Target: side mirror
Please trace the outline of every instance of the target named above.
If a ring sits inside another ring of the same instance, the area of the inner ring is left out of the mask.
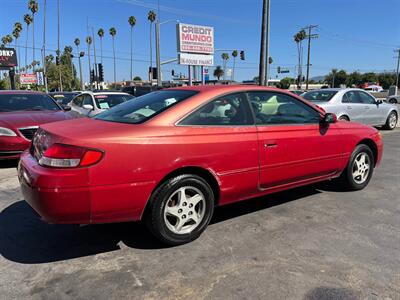
[[[94,109],[94,107],[93,106],[89,104],[85,104],[84,106],[83,104],[83,108],[87,110],[91,110],[90,111]]]
[[[71,107],[66,105],[63,105],[62,107],[64,111],[70,111],[71,109]]]
[[[383,101],[381,100],[376,100],[376,104],[378,105],[383,103]]]
[[[337,116],[333,113],[326,113],[323,117],[321,121],[323,122],[321,123],[327,124],[336,123],[337,121]]]

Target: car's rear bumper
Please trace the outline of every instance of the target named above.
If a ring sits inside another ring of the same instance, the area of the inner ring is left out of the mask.
[[[132,183],[113,185],[91,186],[90,181],[88,168],[62,169],[45,168],[38,165],[27,151],[22,154],[18,169],[18,177],[20,182],[22,194],[29,205],[46,221],[50,223],[65,224],[82,224],[115,222],[132,221],[140,220],[149,196],[154,185],[150,182],[140,183]]]

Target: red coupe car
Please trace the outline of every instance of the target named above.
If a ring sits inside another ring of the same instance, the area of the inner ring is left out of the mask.
[[[335,115],[326,113],[316,106],[292,94],[278,89],[250,86],[200,86],[156,91],[119,105],[90,119],[81,119],[43,125],[36,134],[30,150],[23,153],[18,172],[23,194],[27,202],[48,222],[82,224],[144,220],[153,234],[163,242],[174,245],[192,241],[204,231],[212,218],[214,207],[308,184],[335,178],[349,189],[358,190],[364,188],[371,178],[374,168],[380,163],[383,147],[381,137],[376,129],[358,123],[337,121]]]
[[[0,91],[0,160],[17,159],[23,151],[29,148],[30,143],[39,125],[51,122],[72,119],[51,97],[44,93],[24,91]]]

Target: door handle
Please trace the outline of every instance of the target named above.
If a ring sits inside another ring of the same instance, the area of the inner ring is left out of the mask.
[[[353,108],[351,106],[347,106],[347,109],[351,110]]]
[[[277,147],[277,143],[272,141],[266,141],[264,144],[264,148],[273,148]]]

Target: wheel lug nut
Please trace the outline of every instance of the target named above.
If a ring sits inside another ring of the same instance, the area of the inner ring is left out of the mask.
[[[180,209],[179,208],[178,213],[182,213],[182,211],[184,210]]]
[[[188,204],[185,202],[183,202],[183,206],[186,206]]]
[[[183,214],[182,219],[185,219],[186,217],[186,215],[184,215]]]
[[[191,211],[187,214],[192,215],[194,213]]]
[[[192,208],[193,206],[193,204],[189,204],[189,208]]]

